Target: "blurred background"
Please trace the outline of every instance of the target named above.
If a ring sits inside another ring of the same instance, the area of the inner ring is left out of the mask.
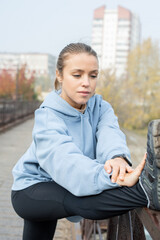
[[[160,117],[160,96],[159,92],[160,86],[160,53],[159,49],[160,37],[160,32],[158,28],[160,20],[159,8],[160,4],[158,0],[154,0],[146,2],[145,0],[138,1],[118,0],[83,0],[79,1],[71,0],[16,0],[12,1],[8,0],[0,0],[0,27],[1,31],[0,44],[0,98],[4,100],[20,101],[43,100],[47,93],[53,89],[55,76],[56,60],[59,53],[63,47],[72,42],[83,42],[91,45],[96,51],[99,57],[100,71],[97,92],[103,95],[105,99],[111,103],[119,117],[120,124],[126,128],[131,129],[145,129],[149,120]]]

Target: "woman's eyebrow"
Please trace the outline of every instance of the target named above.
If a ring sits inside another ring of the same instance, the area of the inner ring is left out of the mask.
[[[84,72],[84,70],[80,69],[73,69],[72,72]],[[95,70],[91,70],[90,73],[98,73],[98,70],[96,68]]]
[[[97,69],[95,70],[90,71],[90,73],[98,73],[98,70]]]
[[[81,69],[73,69],[72,72],[76,71],[81,72],[85,72]]]

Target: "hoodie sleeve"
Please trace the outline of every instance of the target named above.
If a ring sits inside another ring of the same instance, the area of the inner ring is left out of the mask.
[[[96,153],[96,157],[99,161],[99,162],[104,164],[106,161],[112,158],[117,155],[125,155],[128,160],[131,166],[130,153],[128,147],[127,148],[126,138],[123,132],[119,129],[118,119],[115,115],[113,110],[110,104],[102,99],[99,121],[97,127],[96,136],[97,142]]]
[[[113,188],[118,186],[118,185],[110,181],[110,174],[107,174],[104,169],[104,164],[100,164],[96,159],[91,159],[83,155],[83,154],[73,141],[72,136],[69,135],[67,128],[63,120],[47,109],[42,108],[36,111],[35,120],[35,124],[33,132],[33,138],[35,143],[36,149],[36,156],[40,166],[43,169],[50,175],[53,180],[76,196],[82,196],[98,194],[104,190]]]

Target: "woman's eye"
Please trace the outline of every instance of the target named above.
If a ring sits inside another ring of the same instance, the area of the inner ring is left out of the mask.
[[[77,74],[72,75],[76,78],[78,78],[82,75]]]
[[[97,78],[97,75],[91,75],[91,78]]]

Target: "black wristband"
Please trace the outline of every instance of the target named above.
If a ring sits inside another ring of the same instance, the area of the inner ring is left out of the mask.
[[[114,155],[111,159],[117,158],[121,158],[125,160],[131,167],[132,165],[132,164],[128,159],[125,154],[116,154],[118,155]]]

